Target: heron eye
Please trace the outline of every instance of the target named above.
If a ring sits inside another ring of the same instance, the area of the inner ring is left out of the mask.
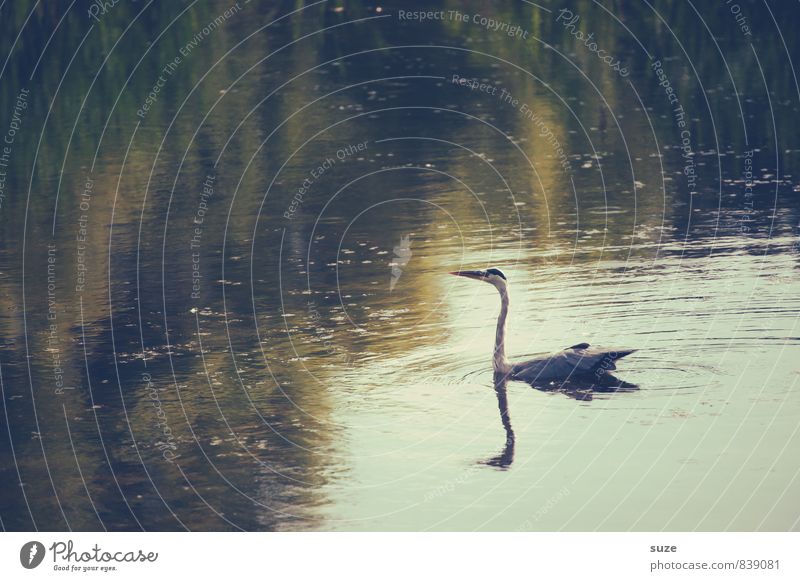
[[[489,274],[497,275],[505,280],[506,280],[506,278],[504,274],[500,270],[495,268],[491,268],[486,271],[487,278]]]

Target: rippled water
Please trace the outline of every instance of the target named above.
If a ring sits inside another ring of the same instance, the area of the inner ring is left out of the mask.
[[[414,345],[405,355],[379,357],[342,375],[343,404],[335,417],[349,433],[351,459],[347,464],[354,485],[337,491],[325,512],[333,528],[531,529],[540,530],[585,529],[727,528],[792,527],[794,515],[779,512],[781,487],[794,475],[791,446],[798,410],[793,384],[799,370],[791,354],[796,348],[797,279],[784,280],[795,264],[784,255],[759,253],[756,244],[743,251],[738,239],[719,239],[719,257],[681,257],[681,246],[662,248],[663,257],[537,267],[519,265],[513,270],[511,344],[515,354],[540,351],[581,340],[638,347],[640,351],[621,362],[619,376],[640,387],[637,391],[570,398],[559,390],[548,392],[512,382],[508,386],[509,409],[514,435],[514,459],[504,472],[481,464],[504,451],[506,435],[498,414],[487,355],[493,340],[493,289],[468,287],[432,271],[426,275],[448,298],[446,333],[436,332],[442,325],[400,324],[399,336],[413,336]],[[345,390],[345,385],[359,385],[356,394]],[[736,511],[728,503],[737,498]]]
[[[623,80],[570,37],[545,4],[458,2],[458,9],[524,25],[540,42],[509,38],[468,24],[397,22],[397,7],[272,4],[243,7],[181,62],[146,115],[136,115],[164,64],[229,4],[211,2],[191,8],[162,39],[154,37],[186,7],[154,6],[125,34],[141,6],[120,4],[80,43],[87,26],[53,7],[36,11],[19,47],[10,49],[28,11],[7,5],[3,52],[13,56],[3,78],[2,132],[21,86],[34,89],[15,148],[0,216],[0,368],[4,409],[0,434],[0,515],[4,529],[387,530],[795,530],[800,516],[798,470],[800,314],[797,87],[790,65],[797,41],[784,29],[786,46],[777,42],[770,12],[748,14],[757,33],[747,44],[723,7],[703,8],[704,21],[722,26],[713,38],[700,32],[693,9],[677,3],[609,9],[578,1],[584,25],[632,70]],[[509,357],[513,360],[582,343],[639,350],[617,364],[626,389],[494,382],[491,360],[499,298],[491,286],[447,275],[448,271],[500,266],[510,281]],[[697,181],[692,191],[674,112],[650,64],[661,60],[687,114]],[[537,115],[533,121],[500,97],[452,83],[454,74],[502,87]],[[797,7],[774,7],[779,23],[796,18]]]

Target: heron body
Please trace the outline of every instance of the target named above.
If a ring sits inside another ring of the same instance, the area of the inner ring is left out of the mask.
[[[510,373],[512,378],[529,382],[540,381],[551,381],[573,377],[580,378],[588,376],[599,377],[605,373],[616,369],[615,361],[635,351],[634,349],[618,350],[592,347],[588,344],[584,343],[560,351],[511,365]]]
[[[505,349],[506,322],[510,304],[507,278],[498,268],[491,268],[484,270],[451,272],[451,274],[490,283],[499,291],[501,299],[501,309],[498,317],[493,358],[494,371],[511,379],[525,381],[529,383],[559,381],[592,377],[600,379],[606,372],[616,370],[616,361],[634,352],[636,349],[608,349],[591,346],[587,343],[581,343],[560,351],[537,357],[522,362],[512,363],[506,358]]]

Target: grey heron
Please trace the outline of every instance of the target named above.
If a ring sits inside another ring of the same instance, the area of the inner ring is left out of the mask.
[[[524,381],[529,383],[593,379],[596,383],[602,383],[607,372],[616,370],[615,361],[636,351],[635,349],[608,349],[593,347],[586,343],[580,343],[563,350],[517,363],[512,363],[506,358],[505,349],[506,321],[509,309],[509,292],[507,278],[503,272],[496,268],[489,268],[485,270],[457,271],[449,274],[481,281],[491,284],[498,290],[501,298],[501,308],[497,323],[493,360],[494,372],[511,379]]]

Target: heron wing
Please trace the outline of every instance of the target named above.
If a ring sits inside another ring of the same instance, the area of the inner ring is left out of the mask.
[[[599,369],[606,371],[616,370],[615,361],[635,351],[631,349],[608,349],[593,347],[586,343],[582,343],[564,350],[535,358],[512,365],[512,376],[526,381],[562,379],[574,376],[588,375],[594,373]]]

